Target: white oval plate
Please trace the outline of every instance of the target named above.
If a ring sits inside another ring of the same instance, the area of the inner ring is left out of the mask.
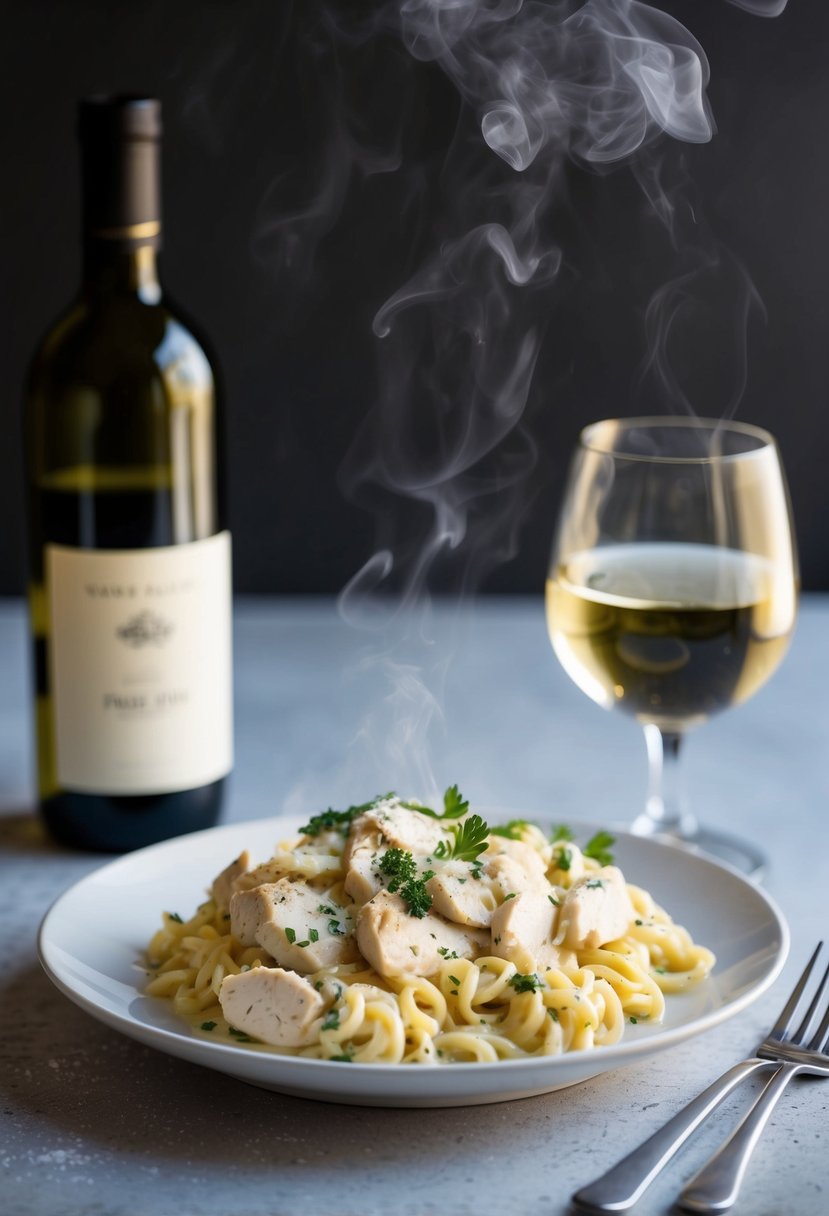
[[[780,972],[788,952],[789,934],[783,917],[768,895],[732,870],[700,856],[617,831],[614,857],[629,880],[646,888],[696,940],[716,951],[717,965],[710,979],[685,996],[667,998],[665,1020],[659,1025],[626,1025],[622,1041],[614,1046],[553,1056],[492,1063],[429,1066],[343,1063],[285,1056],[266,1048],[213,1042],[194,1035],[166,1001],[142,995],[146,975],[139,962],[164,910],[192,914],[215,875],[246,846],[257,861],[270,856],[277,841],[296,834],[296,821],[282,818],[230,825],[181,837],[127,855],[93,872],[60,896],[42,921],[38,942],[40,961],[57,988],[98,1020],[151,1047],[277,1092],[337,1102],[378,1106],[439,1107],[504,1101],[553,1091],[662,1051],[741,1012],[767,989]],[[577,840],[584,842],[595,829],[594,825],[573,823]]]

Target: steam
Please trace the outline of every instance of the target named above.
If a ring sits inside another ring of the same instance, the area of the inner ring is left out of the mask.
[[[714,301],[717,317],[733,338],[733,365],[723,369],[723,413],[733,413],[745,387],[747,318],[762,306],[747,272],[705,232],[692,206],[683,204],[683,186],[664,171],[670,144],[704,144],[716,130],[706,94],[710,68],[702,46],[677,19],[638,0],[387,0],[364,19],[345,19],[326,8],[319,27],[331,41],[363,48],[378,38],[397,40],[410,57],[404,73],[419,62],[441,70],[461,101],[458,123],[439,176],[421,187],[443,202],[433,242],[410,275],[377,308],[373,328],[378,341],[378,392],[342,468],[346,495],[375,511],[377,548],[340,594],[341,615],[374,638],[365,669],[381,666],[389,692],[360,730],[371,747],[381,739],[396,782],[413,795],[433,796],[426,739],[440,723],[447,659],[430,635],[430,598],[436,586],[453,592],[455,605],[516,552],[522,522],[531,504],[537,452],[530,424],[534,375],[543,347],[551,299],[575,270],[558,238],[573,167],[599,174],[629,168],[679,261],[673,280],[655,293],[647,310],[644,373],[658,384],[663,407],[694,411],[693,372],[676,365],[677,335]],[[260,226],[259,249],[278,266],[308,265],[309,252],[337,220],[354,174],[406,170],[397,140],[386,137],[383,152],[354,137],[341,69],[336,69],[327,109],[329,138],[323,143],[323,172],[310,201],[300,202]],[[728,0],[751,14],[772,17],[783,11],[786,0]],[[274,196],[283,196],[285,180],[274,183]]]

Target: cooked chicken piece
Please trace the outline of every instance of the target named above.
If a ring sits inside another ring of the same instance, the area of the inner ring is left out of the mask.
[[[280,968],[257,967],[239,974],[226,976],[220,988],[219,999],[225,1018],[233,1027],[276,1047],[300,1047],[312,1041],[316,1034],[313,1023],[322,1013],[324,1002],[320,995],[304,977]]]
[[[559,908],[551,901],[552,892],[539,889],[530,889],[517,894],[503,903],[493,915],[491,921],[492,955],[512,961],[521,973],[526,974],[559,966],[562,962],[559,950],[553,943]]]
[[[357,849],[367,847],[376,852],[395,847],[422,857],[432,856],[438,843],[449,838],[441,822],[419,812],[409,810],[399,805],[395,799],[379,802],[376,807],[357,816],[353,821],[343,855],[343,864],[348,867],[352,853]]]
[[[439,867],[436,873],[426,884],[427,890],[431,896],[433,911],[455,924],[468,925],[484,928],[488,926],[499,900],[493,892],[491,885],[484,877],[474,878],[468,862],[450,861]]]
[[[373,897],[382,887],[382,882],[374,864],[378,857],[378,850],[368,845],[362,845],[351,850],[347,865],[346,875],[343,884],[346,892],[356,903],[363,904]]]
[[[365,959],[382,976],[413,974],[428,976],[434,974],[447,954],[470,958],[479,956],[488,945],[488,934],[472,929],[464,931],[431,912],[422,918],[411,916],[402,898],[383,890],[372,898],[359,912],[356,933],[358,946]]]
[[[247,891],[268,883],[274,883],[287,875],[299,879],[328,878],[333,882],[339,874],[342,865],[339,851],[329,851],[314,844],[293,849],[278,847],[273,857],[237,877],[233,883],[233,891]]]
[[[227,910],[234,890],[233,885],[236,879],[249,869],[251,861],[249,851],[245,850],[218,875],[214,880],[211,887],[211,895],[218,908]]]
[[[260,945],[283,967],[306,973],[354,960],[356,956],[352,933],[351,911],[331,902],[327,896],[301,882],[282,878],[277,882],[234,894],[230,906],[232,935],[243,945]]]
[[[543,891],[546,895],[550,890],[549,883],[544,875],[543,860],[541,862],[541,871],[533,864],[528,869],[508,853],[491,856],[484,854],[485,861],[484,872],[489,879],[498,897],[497,903],[501,903],[507,895],[520,893],[526,890]]]
[[[529,876],[544,879],[546,871],[545,861],[536,849],[526,842],[493,835],[489,837],[487,850],[480,858],[485,862],[496,856],[507,856],[517,863]]]
[[[607,866],[581,877],[566,893],[560,912],[560,922],[563,943],[572,949],[595,948],[624,934],[635,914],[628,895],[624,878],[618,867]]]

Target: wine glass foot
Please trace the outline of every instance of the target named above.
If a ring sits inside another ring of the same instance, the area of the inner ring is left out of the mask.
[[[749,841],[696,824],[676,831],[669,829],[646,814],[639,817],[630,828],[634,835],[647,836],[660,842],[698,854],[702,854],[724,863],[758,883],[762,881],[768,864],[768,857]]]

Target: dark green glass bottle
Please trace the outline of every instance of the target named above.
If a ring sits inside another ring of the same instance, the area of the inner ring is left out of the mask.
[[[32,363],[25,413],[30,559],[29,600],[34,659],[39,802],[47,827],[58,841],[81,848],[122,851],[216,823],[220,812],[224,780],[232,765],[230,543],[224,520],[216,381],[210,359],[161,290],[156,257],[161,244],[160,173],[161,107],[154,98],[102,97],[81,102],[79,127],[82,154],[84,274],[79,299],[47,334]]]

